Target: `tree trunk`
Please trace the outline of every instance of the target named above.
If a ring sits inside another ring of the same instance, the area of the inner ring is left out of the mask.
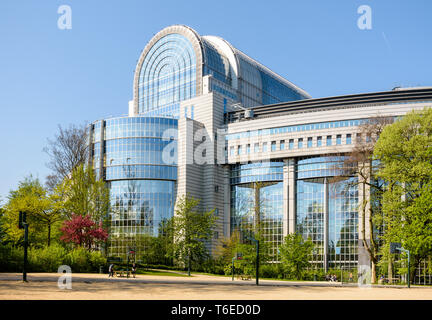
[[[410,270],[409,279],[410,283],[414,283],[415,276],[416,270],[418,267],[420,263],[420,259],[418,258],[414,258],[414,262],[411,267]]]
[[[190,250],[189,248],[188,257],[188,276],[192,275],[191,274],[191,259]]]
[[[377,266],[374,260],[371,260],[371,283],[375,284],[377,282],[376,271]]]
[[[47,240],[47,244],[48,248],[50,246],[51,230],[51,224],[48,224],[48,231]]]
[[[254,219],[255,223],[255,232],[256,234],[260,234],[260,210],[261,212],[260,203],[260,190],[261,186],[257,183],[255,183],[254,197],[255,205],[255,215]]]
[[[391,254],[389,254],[388,267],[388,278],[390,285],[393,281],[392,282],[393,275],[393,271],[392,266],[393,262],[392,259],[393,261]]]

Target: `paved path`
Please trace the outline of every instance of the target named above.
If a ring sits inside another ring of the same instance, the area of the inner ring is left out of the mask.
[[[360,287],[356,285],[324,282],[301,282],[266,280],[260,280],[260,286],[256,286],[254,280],[243,281],[239,280],[231,281],[231,278],[205,275],[194,275],[190,277],[139,275],[135,278],[110,278],[105,274],[73,274],[72,290],[60,290],[57,285],[59,274],[53,273],[34,273],[28,274],[29,283],[22,283],[22,274],[14,273],[0,273],[0,299],[76,299],[80,300],[105,299],[146,299],[169,300],[175,299],[186,300],[257,299],[301,299],[322,299],[326,300],[337,299],[355,300],[370,299],[420,299],[432,300],[432,287],[413,287],[409,289],[402,287],[386,287],[381,286],[367,287]]]

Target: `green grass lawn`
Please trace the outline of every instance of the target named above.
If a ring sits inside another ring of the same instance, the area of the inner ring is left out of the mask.
[[[187,277],[187,274],[178,273],[173,271],[163,270],[156,270],[152,269],[154,270],[139,270],[137,271],[137,275],[145,275],[162,276],[166,276],[183,277]]]

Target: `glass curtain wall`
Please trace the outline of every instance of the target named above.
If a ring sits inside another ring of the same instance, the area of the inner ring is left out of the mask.
[[[357,177],[345,177],[347,171],[344,164],[344,157],[317,157],[298,160],[297,169],[296,230],[306,239],[311,239],[316,246],[311,260],[317,267],[325,269],[332,268],[354,269],[357,265],[358,257],[358,192]]]
[[[172,217],[174,211],[175,191],[175,182],[177,178],[177,130],[177,120],[168,118],[128,117],[104,120],[103,136],[104,140],[103,169],[103,176],[110,189],[111,208],[109,213],[110,223],[110,245],[108,251],[108,256],[116,256],[125,257],[128,251],[132,249],[136,252],[136,257],[141,257],[144,249],[143,243],[145,237],[158,235],[161,223]],[[95,142],[94,147],[99,148],[101,142]],[[95,157],[99,157],[95,149]]]
[[[265,163],[255,163],[243,165],[237,165],[232,168],[231,175],[231,232],[238,231],[244,236],[252,230],[255,233],[260,233],[262,238],[268,244],[269,252],[272,260],[278,260],[278,253],[277,248],[282,243],[283,233],[283,162],[269,162]]]

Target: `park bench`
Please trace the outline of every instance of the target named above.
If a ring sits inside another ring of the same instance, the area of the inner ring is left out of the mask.
[[[116,277],[129,277],[131,273],[132,272],[128,271],[121,269],[123,270],[115,271],[114,274]]]
[[[241,280],[251,280],[252,279],[251,275],[240,275]]]
[[[397,278],[385,278],[383,279],[379,279],[378,282],[380,284],[388,284],[390,283],[390,279],[392,283],[397,283],[401,280]]]

